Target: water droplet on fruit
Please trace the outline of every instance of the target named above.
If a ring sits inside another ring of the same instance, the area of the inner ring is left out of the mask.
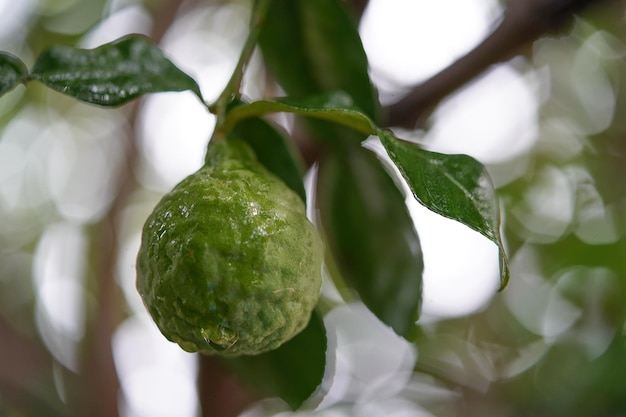
[[[237,333],[224,326],[219,325],[217,330],[209,328],[205,328],[201,329],[201,334],[206,343],[210,346],[217,351],[224,351],[229,349],[237,342],[239,338]]]

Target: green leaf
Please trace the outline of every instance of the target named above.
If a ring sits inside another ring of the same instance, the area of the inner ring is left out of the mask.
[[[367,57],[363,48],[356,24],[347,11],[341,0],[274,0],[269,10],[259,41],[267,65],[288,95],[301,97],[318,94],[328,91],[342,90],[352,97],[357,106],[361,109],[373,120],[377,120],[379,107],[377,94],[369,78]]]
[[[0,95],[3,95],[8,92],[27,79],[28,75],[28,70],[22,61],[18,58],[6,52],[0,52]]]
[[[175,66],[151,40],[141,35],[130,35],[91,50],[80,49],[64,46],[55,46],[45,51],[40,55],[31,71],[30,78],[40,81],[52,89],[86,102],[104,106],[118,106],[147,93],[190,90],[202,100],[200,90],[196,82],[188,75]]]
[[[224,364],[260,393],[267,396],[277,396],[281,398],[294,409],[299,408],[313,393],[321,383],[325,371],[327,343],[325,328],[321,317],[315,310],[307,327],[295,337],[277,349],[257,356],[243,356],[223,359]]]
[[[289,141],[284,133],[276,126],[267,121],[260,118],[248,118],[238,123],[231,131],[229,135],[230,139],[244,140],[252,147],[261,163],[299,195],[306,204],[306,194],[302,179],[303,175],[302,161],[298,158],[297,154],[292,148]]]
[[[507,259],[500,233],[500,211],[495,189],[484,166],[468,155],[448,155],[424,150],[415,144],[398,139],[391,132],[381,131],[379,136],[390,157],[399,169],[416,198],[422,205],[443,216],[459,221],[487,237],[499,246],[500,254],[501,289],[505,287],[510,275]]]
[[[376,157],[369,151],[352,142],[347,142],[342,151],[329,153],[320,161],[316,194],[321,220],[329,247],[345,283],[357,292],[366,306],[383,322],[391,327],[398,334],[408,339],[412,339],[421,303],[423,263],[421,246],[402,193]]]
[[[260,100],[234,108],[228,114],[223,128],[227,131],[242,120],[251,117],[259,116],[267,113],[286,112],[334,122],[368,135],[375,134],[378,129],[372,120],[354,105],[350,96],[343,92],[333,92],[309,97],[295,98],[287,97],[274,99]]]

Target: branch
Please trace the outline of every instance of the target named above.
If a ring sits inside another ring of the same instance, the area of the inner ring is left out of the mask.
[[[201,417],[235,417],[239,415],[259,398],[246,388],[237,377],[224,367],[217,357],[199,354],[199,360],[198,383],[198,390],[200,394]]]
[[[218,139],[223,139],[225,135],[222,128],[224,123],[228,105],[234,98],[240,98],[241,91],[241,86],[247,66],[257,45],[257,41],[267,14],[270,4],[270,0],[256,0],[252,7],[250,24],[249,25],[249,32],[235,68],[227,84],[215,102],[209,106],[209,110],[217,116],[216,125],[213,140]]]
[[[387,125],[412,128],[421,123],[430,110],[444,98],[488,69],[491,65],[509,60],[541,36],[561,30],[564,24],[570,21],[574,14],[590,4],[597,5],[608,0],[511,0],[500,24],[483,42],[448,67],[416,87],[401,100],[387,108]]]
[[[0,391],[6,410],[19,409],[26,409],[37,394],[32,393],[29,384],[33,381],[41,381],[47,377],[52,359],[48,351],[43,347],[38,339],[34,337],[29,337],[25,334],[18,331],[15,324],[8,321],[9,317],[0,315]]]
[[[368,5],[369,1],[370,0],[350,0],[348,3],[357,21],[361,21],[360,20],[364,12]]]
[[[116,195],[105,216],[97,227],[97,264],[95,293],[97,297],[93,314],[85,340],[84,353],[81,369],[84,397],[79,405],[83,415],[102,417],[116,417],[120,414],[118,409],[120,384],[114,361],[111,342],[119,318],[122,314],[120,307],[119,290],[114,278],[116,265],[118,261],[119,245],[117,230],[121,216],[136,185],[133,172],[139,157],[137,139],[134,127],[140,107],[140,102],[133,104],[129,116],[129,125],[131,129],[124,151],[123,165],[118,173]],[[154,26],[151,34],[156,43],[161,39],[176,17],[183,0],[169,2],[154,12]]]

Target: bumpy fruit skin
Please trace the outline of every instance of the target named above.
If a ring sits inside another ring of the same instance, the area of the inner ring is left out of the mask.
[[[137,288],[148,310],[162,333],[185,350],[228,355],[257,354],[274,349],[300,332],[306,325],[319,296],[323,253],[322,243],[314,227],[306,218],[304,204],[296,194],[258,162],[253,152],[245,142],[238,140],[223,140],[210,145],[205,166],[185,179],[160,201],[144,225],[141,246],[137,261]]]

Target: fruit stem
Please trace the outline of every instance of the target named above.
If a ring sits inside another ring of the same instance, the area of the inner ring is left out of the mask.
[[[238,99],[241,94],[241,86],[245,71],[248,64],[256,47],[258,37],[262,28],[271,0],[255,0],[252,10],[249,28],[249,32],[238,61],[229,81],[220,95],[214,103],[208,106],[210,111],[217,116],[214,138],[218,140],[225,138],[227,132],[222,132],[226,116],[228,106],[234,99]]]

